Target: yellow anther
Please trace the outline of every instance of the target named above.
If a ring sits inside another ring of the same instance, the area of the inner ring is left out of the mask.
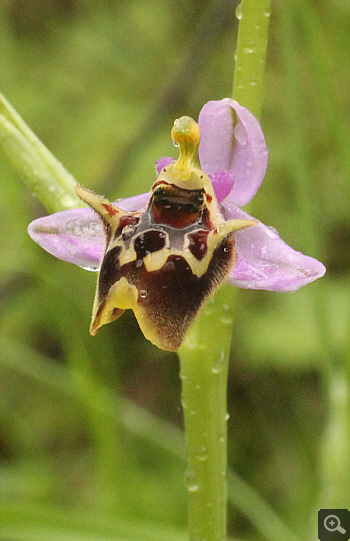
[[[173,165],[179,170],[186,175],[191,173],[191,171],[200,169],[198,154],[199,143],[200,141],[200,136],[198,124],[190,117],[184,116],[175,121],[171,133],[172,138],[175,144],[179,149],[180,155],[177,161]]]

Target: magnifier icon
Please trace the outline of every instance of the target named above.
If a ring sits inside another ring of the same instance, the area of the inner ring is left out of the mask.
[[[325,518],[324,522],[324,526],[328,531],[332,532],[337,531],[341,533],[341,534],[345,534],[346,530],[341,526],[340,519],[335,515],[329,515]]]

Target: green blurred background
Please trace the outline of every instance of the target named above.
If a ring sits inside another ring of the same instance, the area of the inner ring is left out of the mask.
[[[266,180],[248,210],[265,223],[274,226],[292,247],[322,260],[328,268],[326,277],[293,294],[238,290],[228,391],[229,431],[229,465],[238,477],[229,508],[229,533],[242,540],[315,539],[318,507],[350,507],[350,424],[348,396],[349,373],[350,159],[350,5],[347,0],[281,0],[272,4],[262,125],[270,152]],[[47,213],[22,184],[0,152],[0,541],[182,539],[186,536],[186,496],[183,473],[179,369],[177,356],[158,350],[143,338],[131,312],[105,328],[93,339],[88,332],[96,275],[55,259],[33,243],[25,231],[30,221]],[[185,114],[196,118],[205,101],[231,95],[237,25],[233,0],[91,0],[3,0],[0,5],[0,89],[26,122],[80,183],[112,199],[148,191],[155,178],[154,160],[164,155],[176,156],[169,134],[174,119]]]

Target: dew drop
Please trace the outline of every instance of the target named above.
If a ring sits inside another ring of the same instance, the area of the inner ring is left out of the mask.
[[[88,271],[95,272],[99,271],[99,268],[97,267],[82,266],[83,269]]]
[[[143,260],[141,259],[137,259],[135,263],[135,267],[138,268],[140,268],[143,264]]]
[[[223,307],[223,313],[220,317],[221,323],[224,324],[228,324],[228,325],[232,324],[233,318],[233,311],[231,306],[225,304]]]
[[[75,200],[68,194],[66,194],[62,196],[61,201],[61,205],[66,208],[71,208],[75,206],[76,206],[76,200]]]
[[[229,252],[229,249],[226,245],[223,249],[224,252],[227,253]]]
[[[204,447],[199,447],[196,451],[196,457],[198,461],[202,461],[202,462],[207,460],[208,459],[208,455],[206,447],[202,446]]]
[[[236,141],[238,144],[243,146],[247,145],[248,141],[247,134],[244,128],[239,124],[238,124],[235,129],[234,133],[234,137]]]
[[[225,358],[225,354],[223,350],[222,350],[218,358],[215,363],[212,367],[211,372],[214,374],[219,374],[223,371]]]
[[[233,321],[233,317],[228,317],[222,316],[220,319],[221,323],[224,325],[231,325]]]
[[[242,18],[242,4],[239,4],[236,9],[236,12],[235,13],[238,20],[241,20]]]
[[[124,227],[122,231],[122,236],[124,241],[130,239],[132,236],[135,230],[135,226],[130,224]]]
[[[192,469],[188,467],[185,473],[184,478],[184,483],[189,492],[196,492],[199,488],[200,485],[196,476]]]
[[[217,374],[221,373],[222,371],[222,367],[218,366],[216,366],[212,368],[212,373],[216,375]]]
[[[276,235],[279,236],[277,229],[272,226],[265,226],[267,227],[266,232],[268,236],[272,238],[276,238]]]
[[[249,54],[256,52],[256,45],[254,41],[251,41],[250,43],[249,41],[244,49],[244,53]]]
[[[140,290],[139,294],[140,298],[145,299],[147,296],[147,291],[145,290]]]
[[[182,380],[184,381],[188,379],[188,376],[187,375],[182,372],[184,371],[180,371],[180,375],[179,373],[181,380]]]

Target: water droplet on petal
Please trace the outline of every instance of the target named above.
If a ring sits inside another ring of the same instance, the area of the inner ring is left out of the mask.
[[[247,145],[248,141],[246,132],[242,125],[238,124],[237,125],[234,131],[234,138],[236,139],[237,143],[243,146]]]
[[[242,4],[239,4],[236,9],[236,12],[235,13],[238,20],[240,20],[242,17]]]
[[[267,228],[266,232],[270,238],[276,238],[276,235],[279,236],[277,229],[272,226],[266,226]]]
[[[147,291],[145,290],[140,290],[139,294],[140,298],[145,299],[147,296]]]

